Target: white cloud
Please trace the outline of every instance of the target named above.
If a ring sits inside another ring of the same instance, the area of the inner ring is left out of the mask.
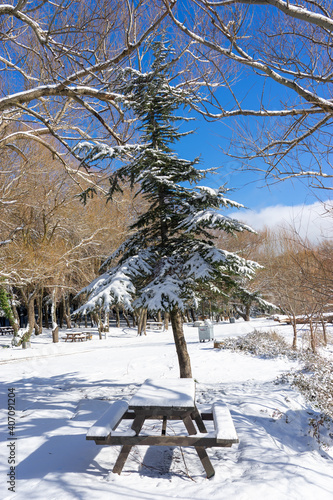
[[[271,206],[264,208],[259,211],[247,210],[242,210],[231,214],[231,216],[246,223],[256,230],[262,230],[265,226],[271,229],[282,227],[290,227],[295,228],[302,238],[306,237],[310,240],[314,242],[324,238],[333,238],[333,201],[327,201],[325,202],[316,202],[310,205],[303,205],[289,206],[281,205]]]

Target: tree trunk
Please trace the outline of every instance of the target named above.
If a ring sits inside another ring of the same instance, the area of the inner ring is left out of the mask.
[[[91,323],[91,327],[99,326],[98,316],[96,312],[92,312],[90,313]]]
[[[56,291],[54,288],[52,291],[51,298],[52,302],[51,303],[51,310],[52,330],[52,335],[53,343],[55,343],[59,342],[59,328],[57,323],[56,310]]]
[[[172,327],[173,333],[179,365],[180,373],[180,378],[192,378],[192,373],[190,359],[188,352],[187,347],[186,341],[184,335],[183,326],[180,311],[176,308],[170,311],[170,316]]]
[[[28,321],[26,329],[26,332],[23,337],[22,340],[27,342],[30,341],[30,338],[32,334],[35,323],[35,312],[34,305],[35,303],[34,294],[31,296],[30,294],[28,301],[27,307]]]
[[[311,348],[313,353],[316,354],[317,351],[316,346],[316,339],[315,330],[313,324],[312,319],[311,317],[309,321],[310,331],[310,342]]]
[[[123,315],[128,327],[130,328],[131,326],[127,315],[124,309],[123,310]]]
[[[64,313],[63,301],[61,299],[58,306],[58,320],[60,329],[64,328],[63,327]]]
[[[320,319],[322,327],[323,335],[323,340],[324,346],[327,346],[327,337],[326,324],[324,319],[322,315],[321,315]]]
[[[143,312],[143,320],[142,327],[144,334],[145,335],[146,335],[147,321],[147,309],[144,309]]]
[[[22,337],[19,345],[24,342],[29,342],[32,334],[35,322],[35,314],[34,307],[36,292],[35,288],[31,293],[29,289],[25,290],[21,289],[21,292],[24,303],[27,310],[27,325],[24,330],[24,333]]]
[[[48,329],[50,328],[49,321],[49,308],[48,304],[45,304],[44,309],[44,316],[45,328]]]
[[[115,307],[116,317],[116,325],[119,329],[120,325],[120,320],[119,307],[117,306]]]
[[[62,306],[63,312],[63,316],[65,320],[66,324],[66,326],[69,330],[71,327],[71,320],[69,307],[69,303],[68,296],[67,298],[64,294],[62,297],[62,302],[63,308]]]
[[[110,332],[109,331],[109,324],[110,320],[109,316],[109,311],[104,310],[104,318],[103,331],[106,333]]]
[[[245,312],[240,309],[241,308],[235,307],[235,309],[236,313],[242,317],[244,321],[250,321],[249,311],[247,311],[247,307],[246,305]],[[229,319],[231,316],[232,315],[229,315]]]
[[[168,330],[169,326],[169,313],[167,312],[165,312],[164,317],[164,329],[167,330]]]
[[[190,312],[193,323],[194,322],[198,319],[197,318],[195,312],[193,308],[190,308]]]
[[[42,324],[43,314],[42,301],[43,303],[43,290],[41,290],[36,300],[38,315],[38,319],[39,320],[35,321],[35,335],[40,335],[42,332],[43,328]]]
[[[14,336],[16,336],[20,327],[20,320],[14,300],[11,304],[12,309],[13,313],[13,317],[14,319],[12,324],[10,325],[13,327],[14,331]]]
[[[297,330],[296,317],[294,313],[292,315],[293,336],[293,340],[292,347],[293,349],[297,349]]]
[[[146,335],[147,314],[147,310],[143,308],[139,312],[138,331],[138,335],[140,335],[141,336],[143,332]]]
[[[201,304],[202,320],[206,319],[205,318],[205,314],[204,301],[202,301]]]
[[[99,339],[102,340],[103,325],[101,315],[101,311],[100,308],[97,314],[98,325]]]
[[[246,304],[245,315],[245,321],[250,321],[250,316],[251,306],[250,304]]]

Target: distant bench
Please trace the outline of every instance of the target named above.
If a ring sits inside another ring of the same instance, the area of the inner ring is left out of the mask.
[[[11,326],[2,326],[4,327],[0,327],[0,333],[1,335],[14,334],[14,328]]]
[[[146,324],[146,328],[152,330],[162,330],[163,328],[163,322],[147,322]]]
[[[66,332],[66,337],[62,337],[65,341],[66,343],[68,340],[72,342],[91,340],[93,336],[91,332],[68,332],[67,334]]]
[[[130,451],[131,447],[135,445],[158,446],[179,446],[186,447],[193,446],[197,452],[209,479],[215,472],[205,449],[215,447],[230,447],[239,441],[230,412],[226,405],[222,403],[214,403],[210,412],[200,414],[195,405],[189,410],[184,407],[176,409],[166,401],[160,407],[156,405],[152,411],[152,406],[137,406],[131,403],[135,397],[133,397],[129,404],[123,400],[115,401],[109,408],[95,423],[88,431],[86,435],[86,440],[94,440],[97,445],[123,445],[112,472],[120,474]],[[188,433],[187,435],[166,435],[167,420],[183,420]],[[162,420],[161,434],[154,434],[140,433],[145,419]],[[123,430],[116,430],[123,420],[133,420],[132,426]],[[214,430],[207,432],[203,420],[213,421]],[[194,420],[200,431],[199,434],[194,425]],[[192,379],[179,379],[183,381]]]

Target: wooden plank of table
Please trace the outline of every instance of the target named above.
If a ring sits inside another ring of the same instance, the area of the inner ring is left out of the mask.
[[[105,440],[120,423],[124,414],[127,410],[128,406],[127,402],[123,400],[119,400],[112,403],[109,407],[87,432],[86,437],[87,440]]]
[[[136,445],[141,446],[171,446],[194,447],[203,447],[207,448],[216,447],[231,447],[234,442],[235,441],[226,439],[222,441],[217,442],[216,437],[213,433],[208,433],[204,437],[202,434],[189,436],[183,436],[143,435],[132,436],[121,434],[117,435],[115,434],[111,435],[105,440],[95,439],[95,443],[99,445],[108,445],[113,446],[126,445],[131,447]]]
[[[213,403],[213,410],[214,424],[216,431],[217,443],[221,438],[221,440],[228,439],[235,443],[239,442],[236,430],[231,416],[229,410],[225,404],[217,403]]]
[[[191,409],[193,412],[195,408],[195,384],[193,379],[186,378],[184,379],[167,379],[161,380],[151,379],[147,379],[137,392],[131,399],[129,403],[129,408],[136,410],[146,410],[153,409],[156,413],[156,409],[161,409],[160,414],[166,414],[163,412],[167,410],[180,411],[185,411]]]

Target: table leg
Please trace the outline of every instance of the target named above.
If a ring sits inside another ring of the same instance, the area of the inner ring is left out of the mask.
[[[162,433],[162,435],[166,435],[167,419],[167,418],[165,415],[163,418],[162,431],[161,435]]]
[[[113,469],[113,473],[116,473],[120,475],[125,463],[132,448],[132,445],[123,445],[120,452]],[[131,428],[135,431],[137,436],[139,434],[145,420],[146,416],[142,415],[137,415],[134,419]]]
[[[207,478],[209,478],[215,475],[215,471],[211,463],[206,451],[204,447],[195,447],[196,451],[203,466],[206,472],[207,476]],[[197,434],[197,432],[193,423],[191,416],[187,415],[188,416],[183,417],[183,420],[186,428],[189,434],[190,435]],[[202,422],[201,417],[198,412],[198,416]],[[200,431],[200,428],[198,424],[199,429]],[[205,432],[207,432],[206,430],[205,428]]]
[[[182,417],[182,419],[187,430],[189,434],[189,435],[193,435],[197,434],[197,431],[193,423],[192,419],[190,415],[189,415]]]
[[[200,432],[206,433],[207,431],[207,430],[200,414],[197,408],[195,408],[195,409],[191,416],[195,420],[197,425]]]
[[[113,469],[113,473],[116,473],[120,475],[124,465],[132,447],[131,445],[123,445]]]
[[[215,475],[215,471],[211,463],[206,451],[204,447],[195,447],[196,450],[202,464],[206,472],[207,476],[207,478],[211,478]]]

